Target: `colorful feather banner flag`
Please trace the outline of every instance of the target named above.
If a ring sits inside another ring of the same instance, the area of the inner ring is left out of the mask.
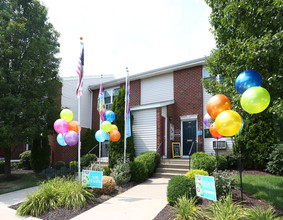
[[[103,86],[101,82],[98,98],[97,109],[99,113],[100,117],[102,121],[105,121],[104,115],[106,110],[105,108],[105,104],[104,97]]]
[[[131,136],[131,126],[130,109],[130,89],[129,72],[127,67],[126,69],[127,73],[126,77],[126,81],[125,96],[125,107],[124,111],[125,125],[125,137],[127,138]]]

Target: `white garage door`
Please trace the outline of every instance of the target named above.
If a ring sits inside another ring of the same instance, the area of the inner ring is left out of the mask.
[[[140,110],[136,111],[132,111],[132,112],[134,116],[133,126],[133,130],[132,132],[134,136],[135,148],[136,152],[136,156],[143,152],[150,151],[155,151],[156,149],[156,109],[154,108],[152,109]]]

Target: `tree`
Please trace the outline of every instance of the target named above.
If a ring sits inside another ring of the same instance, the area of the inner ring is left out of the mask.
[[[33,141],[31,149],[31,157],[30,164],[32,169],[36,171],[40,171],[46,168],[50,165],[50,155],[51,151],[49,143],[48,136],[46,136],[38,135]]]
[[[119,141],[115,142],[109,141],[109,148],[108,152],[109,158],[109,166],[112,167],[116,164],[117,160],[123,158],[124,152],[124,119],[125,97],[125,90],[124,88],[119,90],[118,94],[115,98],[111,109],[115,114],[115,118],[114,123],[118,128],[121,135],[121,137]],[[130,161],[133,161],[135,157],[135,149],[134,144],[133,133],[132,136],[127,138],[127,147],[126,151],[127,157]],[[134,119],[132,113],[131,114],[131,131],[132,129],[132,124]]]
[[[5,0],[0,2],[0,105],[0,128],[1,148],[3,148],[5,156],[5,174],[8,179],[11,175],[10,165],[11,153],[11,147],[23,143],[30,142],[38,135],[42,133],[43,135],[51,133],[52,126],[60,111],[59,101],[61,84],[58,73],[60,59],[55,56],[59,51],[58,34],[47,20],[47,9],[36,0]]]
[[[212,94],[224,94],[229,98],[232,104],[232,109],[241,112],[240,100],[241,94],[236,91],[235,84],[235,80],[240,73],[248,69],[254,69],[260,73],[263,81],[262,86],[269,91],[271,98],[271,102],[267,110],[257,115],[241,114],[245,122],[245,127],[252,125],[251,122],[258,123],[258,120],[263,120],[273,132],[277,131],[274,123],[268,123],[275,117],[282,117],[282,112],[283,108],[282,103],[283,86],[282,85],[282,64],[283,60],[282,45],[283,36],[282,27],[282,14],[283,12],[282,1],[278,0],[253,0],[249,1],[241,0],[234,1],[218,0],[206,0],[207,4],[211,7],[212,11],[210,18],[213,33],[216,40],[216,47],[207,59],[207,68],[213,78],[210,80],[204,80],[203,84],[207,91]],[[270,148],[266,144],[269,137],[265,137],[257,140],[257,145],[266,145],[265,149],[268,153]],[[255,141],[242,137],[247,142],[240,144],[244,149],[249,143]],[[247,135],[248,128],[242,131],[237,141],[242,138],[240,136]],[[258,136],[265,127],[258,127],[257,132]],[[214,79],[219,75],[221,80]],[[260,115],[268,114],[265,117]],[[272,137],[272,141],[277,142]]]
[[[99,153],[99,149],[97,140],[95,138],[95,130],[93,129],[87,129],[82,140],[82,146],[81,150],[82,156],[86,154],[91,150],[93,150],[89,153],[96,154],[97,157]]]

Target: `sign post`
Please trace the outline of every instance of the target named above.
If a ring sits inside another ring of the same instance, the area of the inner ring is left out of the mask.
[[[195,175],[195,179],[196,189],[197,196],[205,198],[210,200],[217,201],[216,194],[215,184],[214,177],[209,176]]]

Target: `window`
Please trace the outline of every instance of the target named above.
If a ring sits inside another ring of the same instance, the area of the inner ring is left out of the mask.
[[[207,138],[213,138],[209,130],[209,126],[208,128],[205,124],[204,126],[204,137]]]
[[[105,106],[106,110],[110,110],[112,106],[113,102],[115,98],[118,94],[118,92],[120,88],[110,88],[112,89],[108,89],[104,90],[104,96]]]

